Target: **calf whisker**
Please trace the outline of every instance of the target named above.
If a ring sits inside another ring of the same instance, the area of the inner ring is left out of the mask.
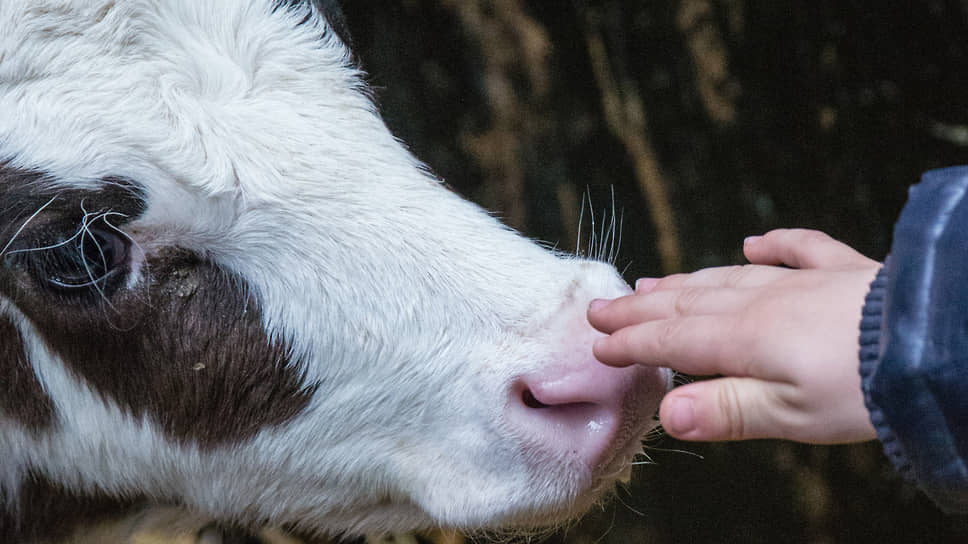
[[[608,526],[602,533],[592,544],[599,544],[605,540],[605,539],[613,529],[615,525],[616,518],[617,512],[613,509],[611,519]],[[638,513],[638,512],[630,507],[616,493],[616,499],[631,511]]]
[[[577,231],[575,255],[614,265],[621,250],[624,218],[624,210],[618,210],[615,203],[614,186],[611,190],[611,207],[602,210],[600,219],[598,218],[588,190],[582,195]],[[586,206],[590,220],[590,227],[585,248],[581,247],[584,240],[583,226]],[[598,227],[599,223],[601,227],[600,232]]]
[[[644,458],[644,460],[638,461],[634,461],[630,464],[633,466],[650,465],[654,465],[659,464],[650,457],[645,451],[643,451],[636,454],[635,456]]]
[[[683,449],[667,448],[660,448],[652,446],[646,446],[646,449],[653,451],[673,453],[677,453],[686,455],[694,457],[700,460],[704,460],[706,458],[701,454]],[[640,464],[655,464],[655,462],[650,460],[650,462],[646,463],[637,463]]]
[[[7,255],[11,255],[25,253],[38,252],[56,249],[64,246],[70,243],[82,235],[83,231],[80,227],[72,236],[58,243],[44,246],[14,250],[7,252]]]
[[[105,280],[113,274],[105,256],[104,251],[97,239],[90,231],[91,225],[94,222],[105,217],[112,212],[93,212],[89,212],[85,209],[84,200],[81,200],[80,205],[81,210],[84,214],[82,218],[80,229],[82,233],[78,247],[78,251],[81,256],[80,260],[83,264],[86,273],[90,281],[83,285],[92,287],[96,290],[105,306],[113,311],[117,314],[120,314],[105,294],[102,285]],[[84,256],[84,248],[85,240],[89,238],[93,242],[98,252],[103,267],[106,272],[102,276],[95,278],[90,266]]]
[[[620,493],[615,493],[614,496],[617,501],[629,511],[636,515],[640,517],[646,517],[645,513],[635,508],[630,505],[621,497]],[[624,489],[631,497],[631,494],[628,489],[623,486],[619,489]],[[602,536],[596,543],[600,541],[606,535],[602,535]],[[614,522],[614,512],[613,514],[613,524]]]
[[[21,226],[7,244],[0,256],[31,253],[55,250],[73,243],[77,243],[77,250],[82,257],[78,260],[83,266],[89,281],[82,283],[74,283],[68,284],[53,278],[46,279],[52,284],[64,288],[75,288],[90,287],[97,291],[103,303],[114,312],[118,313],[117,309],[111,303],[103,289],[104,282],[117,272],[110,269],[107,256],[96,236],[92,233],[91,228],[95,223],[100,222],[119,234],[133,245],[137,245],[133,238],[108,220],[112,217],[119,217],[124,218],[128,215],[112,211],[103,211],[91,212],[87,211],[83,200],[80,205],[83,214],[80,224],[75,232],[69,237],[58,242],[42,246],[8,250],[14,241],[35,218],[57,198],[56,194],[43,206],[34,212]],[[84,255],[86,243],[93,243],[106,273],[96,276]]]
[[[582,194],[582,199],[580,207],[580,211],[577,225],[576,246],[574,254],[577,256],[581,256],[582,254],[581,248],[582,236],[582,225],[584,216],[585,206],[587,191]]]
[[[107,218],[111,216],[118,216],[126,219],[128,215],[117,212],[107,212],[102,218],[102,222],[115,232],[126,240],[127,240],[131,247],[137,249],[141,254],[145,254],[144,250],[136,240],[121,228],[111,223]],[[142,268],[146,273],[148,269],[148,264],[146,260],[140,264]],[[140,274],[135,274],[132,268],[132,277],[130,280],[129,287],[133,285],[134,278]]]
[[[57,199],[58,195],[55,195],[26,219],[24,223],[20,226],[0,252],[0,258],[7,254],[7,251],[14,242],[28,225],[41,213]]]

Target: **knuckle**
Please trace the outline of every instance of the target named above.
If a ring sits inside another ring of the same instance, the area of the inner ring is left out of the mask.
[[[606,337],[601,343],[603,350],[610,355],[614,357],[622,355],[629,352],[632,345],[632,338],[628,329],[621,329]]]
[[[657,351],[667,354],[677,351],[677,347],[682,337],[683,320],[669,319],[662,324],[655,339]]]
[[[676,314],[680,316],[690,314],[695,309],[703,295],[704,290],[700,288],[685,288],[678,293],[675,299],[675,304],[674,309]]]
[[[623,347],[627,344],[628,330],[625,328],[620,328],[598,341],[602,347],[608,347],[613,349]]]
[[[725,271],[723,284],[726,286],[731,287],[739,285],[746,279],[749,273],[750,269],[749,267],[736,265],[738,266],[733,266],[727,267]]]
[[[642,362],[644,355],[650,353],[649,350],[641,349],[644,339],[635,334],[632,329],[626,328],[615,332],[599,344],[596,345],[595,355],[602,360],[611,364],[625,364],[635,362]]]
[[[747,431],[741,407],[740,395],[736,384],[730,380],[723,380],[722,386],[718,388],[718,403],[723,416],[724,432],[729,439],[741,439],[747,437]]]

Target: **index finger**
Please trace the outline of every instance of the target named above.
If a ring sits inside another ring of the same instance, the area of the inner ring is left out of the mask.
[[[708,375],[751,376],[753,358],[751,351],[736,333],[733,320],[715,315],[700,315],[644,322],[623,328],[595,342],[593,352],[596,358],[603,363],[618,366],[625,366],[636,363],[657,366],[665,366],[687,374],[698,375]]]
[[[605,304],[597,303],[590,305],[587,314],[587,319],[592,326],[603,332],[609,333],[640,322],[694,315],[702,315],[735,313],[746,306],[754,295],[751,289],[740,289],[705,287],[684,287],[680,289],[663,289],[647,293],[628,295],[611,301]]]

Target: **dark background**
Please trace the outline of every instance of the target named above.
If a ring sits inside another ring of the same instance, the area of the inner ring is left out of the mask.
[[[623,224],[622,249],[615,263],[629,278],[741,262],[741,239],[775,227],[817,227],[880,260],[888,253],[892,226],[912,185],[924,170],[968,162],[968,1],[629,0],[579,1],[474,0],[357,0],[344,3],[356,50],[391,129],[442,178],[467,197],[496,212],[524,234],[573,250],[578,237],[578,214],[584,197],[590,200],[598,221],[615,206]],[[554,542],[879,542],[968,542],[968,518],[945,516],[893,472],[877,445],[818,447],[766,441],[732,444],[684,444],[666,439],[653,444],[652,463],[639,466],[632,485],[600,511],[550,539]],[[587,209],[581,236],[587,249],[590,234]]]

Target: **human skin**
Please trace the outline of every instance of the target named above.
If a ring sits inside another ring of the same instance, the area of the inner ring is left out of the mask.
[[[743,249],[750,265],[711,268],[657,279],[640,279],[633,294],[610,301],[596,300],[589,305],[588,320],[596,328],[610,335],[597,340],[593,352],[602,363],[618,366],[634,364],[667,366],[685,374],[716,377],[675,388],[664,398],[659,412],[664,429],[671,435],[682,440],[711,441],[777,438],[820,444],[858,442],[876,438],[859,384],[859,324],[865,296],[880,264],[819,231],[784,228],[746,239]]]

